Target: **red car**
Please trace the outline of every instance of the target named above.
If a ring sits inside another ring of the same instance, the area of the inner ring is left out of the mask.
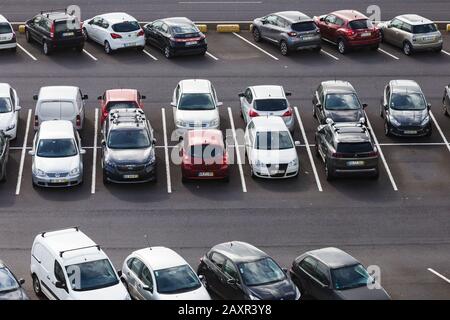
[[[182,181],[184,182],[190,179],[222,179],[228,182],[229,176],[228,156],[224,145],[222,131],[215,129],[209,129],[207,130],[191,130],[186,132],[182,144],[182,149],[180,150],[182,177]]]
[[[126,108],[143,108],[142,100],[146,99],[146,97],[141,95],[138,90],[132,89],[113,89],[111,90],[107,90],[103,95],[98,97],[98,100],[100,100],[101,108],[101,125],[104,121],[108,116],[109,112],[113,109]]]
[[[363,14],[354,10],[341,10],[317,17],[314,17],[314,21],[319,28],[323,40],[330,42],[337,46],[340,53],[344,54],[353,48],[359,48],[368,47],[374,50],[377,50],[381,41],[381,34],[378,28],[374,26],[370,20]]]

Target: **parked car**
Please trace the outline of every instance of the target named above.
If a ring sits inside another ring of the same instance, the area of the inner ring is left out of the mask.
[[[317,119],[320,124],[326,124],[326,119],[330,118],[334,122],[359,122],[362,118],[365,124],[366,118],[364,110],[367,106],[367,104],[361,104],[360,100],[354,87],[348,81],[335,80],[330,81],[324,81],[318,86],[313,96],[312,102],[313,106],[313,116]]]
[[[34,128],[36,131],[43,122],[49,120],[69,120],[77,130],[82,130],[84,125],[85,113],[85,102],[88,98],[88,95],[83,95],[81,91],[78,87],[70,86],[49,86],[40,88],[39,94],[34,96],[33,98],[36,102],[34,117]]]
[[[7,176],[7,165],[9,158],[9,152],[10,142],[9,138],[5,135],[3,131],[0,131],[0,182],[1,182],[5,181]]]
[[[74,186],[83,182],[83,156],[86,152],[81,146],[81,140],[79,135],[72,125],[71,121],[63,120],[50,120],[42,123],[34,138],[32,149],[29,153],[32,157],[32,183],[33,187],[37,186],[44,187],[61,187]]]
[[[16,139],[19,115],[19,112],[21,109],[18,96],[16,90],[6,83],[0,83],[0,131],[2,131],[12,140]]]
[[[63,12],[55,11],[44,11],[25,22],[25,34],[27,42],[35,41],[42,46],[44,54],[47,55],[51,54],[55,50],[61,48],[75,48],[77,51],[82,52],[84,48],[84,38],[81,27],[81,23],[76,16],[68,14],[67,11]]]
[[[341,54],[347,53],[350,49],[359,48],[370,48],[374,50],[377,50],[381,41],[381,37],[379,29],[373,25],[367,16],[355,10],[341,10],[313,18],[319,28],[321,33],[322,39],[337,46],[338,50]]]
[[[98,97],[99,102],[100,100],[101,116],[101,124],[103,125],[104,120],[107,118],[110,112],[115,109],[133,109],[138,108],[143,109],[143,101],[147,97],[142,95],[139,91],[134,89],[113,89],[105,91],[103,95]]]
[[[335,123],[330,119],[327,124],[319,126],[315,135],[316,154],[324,163],[327,180],[331,180],[338,176],[352,175],[356,174],[363,175],[368,175],[376,179],[379,177],[379,169],[378,164],[379,160],[379,156],[377,148],[372,138],[368,128],[362,123]]]
[[[445,115],[450,116],[450,83],[449,85],[445,87],[444,94],[442,101],[443,105],[443,111]]]
[[[197,275],[188,263],[176,252],[166,247],[150,247],[135,251],[125,259],[122,269],[122,279],[131,297],[137,300],[211,300],[210,296]]]
[[[105,184],[110,182],[121,183],[133,183],[155,181],[157,177],[156,174],[156,165],[155,146],[156,140],[154,137],[153,130],[142,109],[137,108],[135,109],[113,109],[110,113],[109,118],[104,123],[102,131],[102,157],[103,181]]]
[[[269,178],[282,178],[297,177],[299,172],[299,161],[296,148],[300,143],[294,141],[285,123],[280,117],[270,116],[266,117],[255,117],[247,125],[244,137],[245,141],[246,154],[250,165],[252,177]]]
[[[135,18],[128,14],[120,12],[116,12],[99,15],[84,21],[83,26],[84,35],[86,40],[91,40],[103,46],[106,53],[111,54],[117,50],[122,49],[135,48],[139,50],[144,50],[145,46],[145,35],[143,30]]]
[[[252,33],[255,41],[259,42],[262,40],[266,40],[278,46],[282,55],[287,55],[292,52],[304,49],[311,49],[315,51],[321,51],[321,39],[320,30],[315,24],[312,18],[299,11],[286,11],[270,14],[264,17],[255,19],[253,23]]]
[[[6,266],[4,262],[0,260],[0,300],[29,300],[28,296],[26,295],[25,291],[22,286],[25,282],[23,278],[17,279],[10,269]]]
[[[180,151],[182,177],[183,183],[190,179],[219,179],[229,182],[229,173],[228,156],[226,148],[224,144],[222,132],[216,129],[201,129],[197,130],[191,130],[186,133],[182,143]]]
[[[430,112],[431,104],[428,103],[420,87],[415,81],[409,80],[391,80],[385,87],[380,108],[380,114],[384,121],[384,131],[386,136],[394,135],[397,136],[430,136],[432,132],[432,122],[430,116]]]
[[[269,85],[264,85],[260,86],[252,86],[247,88],[243,93],[239,93],[241,112],[241,114],[246,124],[254,117],[261,116],[280,116],[285,121],[286,125],[291,132],[293,132],[295,127],[295,118],[291,107],[287,97],[292,95],[290,92],[285,92],[283,86]]]
[[[169,59],[177,55],[194,54],[204,55],[207,51],[207,42],[206,37],[190,19],[182,17],[159,19],[145,25],[144,27],[146,42],[161,50],[164,53],[165,57]]]
[[[443,38],[435,23],[430,20],[415,14],[407,14],[403,15],[400,15],[389,21],[381,23],[377,26],[381,29],[382,41],[393,45],[402,48],[404,54],[409,55],[418,51],[430,51],[441,52],[443,47]]]
[[[301,295],[300,292],[281,267],[266,253],[248,243],[236,241],[232,241],[214,246],[201,258],[197,273],[203,277],[204,284],[209,290],[220,298],[228,300],[299,300]]]
[[[306,252],[295,259],[290,270],[290,277],[299,288],[304,296],[309,296],[321,300],[390,300],[390,296],[387,293],[376,281],[359,261],[347,253],[339,249],[330,247]]]
[[[2,15],[0,15],[0,50],[8,49],[14,51],[16,51],[17,45],[16,33],[14,31],[9,21]]]
[[[72,228],[42,232],[35,237],[31,251],[31,274],[33,282],[33,290],[38,297],[46,297],[52,300],[130,300],[130,297],[120,279],[121,272],[116,272],[110,260],[101,247],[92,240],[77,227]]]

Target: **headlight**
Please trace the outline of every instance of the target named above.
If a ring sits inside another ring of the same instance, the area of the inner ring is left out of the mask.
[[[219,120],[217,119],[213,120],[210,122],[210,127],[215,127],[219,125]]]
[[[292,160],[290,163],[289,161],[289,166],[293,166],[294,167],[298,166],[298,161],[299,160],[296,159]]]
[[[80,171],[79,167],[77,167],[75,168],[70,171],[70,175],[76,175],[80,173]]]
[[[9,125],[6,129],[6,131],[13,130],[15,127],[16,126],[14,122],[13,124]]]
[[[35,169],[34,173],[36,174],[34,175],[41,177],[45,177],[46,175],[46,174],[43,170],[37,169]]]
[[[249,296],[250,300],[261,300],[261,299],[251,294]]]
[[[186,122],[181,120],[177,120],[176,123],[177,126],[184,127],[186,126]]]
[[[264,163],[260,162],[262,161],[257,160],[254,162],[254,166],[257,167],[263,167],[264,165]]]
[[[422,120],[421,125],[423,126],[427,124],[428,124],[428,123],[430,120],[430,116],[428,115]]]
[[[395,126],[400,126],[401,124],[391,115],[390,114],[389,119],[391,124]]]

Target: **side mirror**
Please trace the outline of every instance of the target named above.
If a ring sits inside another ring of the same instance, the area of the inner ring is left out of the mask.
[[[55,283],[55,287],[60,289],[64,289],[66,288],[66,284],[65,283],[60,281],[56,281]]]
[[[261,23],[263,24],[267,24],[269,22],[265,19],[261,19]]]
[[[153,286],[143,286],[142,289],[146,291],[153,292]]]
[[[85,149],[81,149],[80,151],[80,155],[85,155],[86,154],[86,150]]]
[[[427,105],[427,109],[430,110],[431,109],[431,105],[429,102]]]
[[[217,105],[217,107],[222,107],[223,106],[223,102],[218,102]]]
[[[362,117],[359,119],[359,123],[361,124],[365,124],[366,120],[364,117]]]
[[[15,109],[15,111],[20,111],[22,109],[21,106],[17,106]]]
[[[325,21],[325,17],[322,17],[318,20],[322,22]]]
[[[294,143],[296,147],[300,147],[301,146],[301,142],[299,141],[295,141]]]
[[[30,156],[34,156],[35,154],[36,153],[32,150],[28,151],[28,153]]]
[[[202,282],[204,279],[205,281],[205,279],[204,275],[198,275],[199,280]]]
[[[144,96],[143,94],[141,97],[141,100],[145,100],[146,98],[145,94]]]
[[[292,96],[292,93],[290,92],[285,92],[285,96]]]
[[[21,277],[18,281],[20,285],[23,285],[25,282],[26,281],[22,278]]]
[[[227,280],[227,284],[232,285],[236,285],[237,284],[237,280],[233,278],[234,279],[229,279]]]
[[[334,124],[334,122],[331,118],[327,118],[326,121],[327,124]]]
[[[38,99],[38,95],[34,95],[33,98],[33,100],[37,101]]]
[[[157,142],[158,141],[154,138],[153,137],[152,143],[155,145]]]
[[[389,109],[388,104],[386,103],[384,103],[383,106],[384,109],[387,110]]]
[[[173,107],[177,107],[176,103],[175,102],[171,102],[170,105]]]
[[[82,99],[84,100],[88,100],[88,95],[83,95]]]
[[[316,108],[321,109],[322,108],[322,104],[318,103],[315,105]]]
[[[117,273],[120,278],[122,275],[122,271],[121,270],[117,270]]]
[[[106,144],[105,140],[101,140],[101,144],[102,146],[106,146]]]
[[[365,103],[363,104],[362,105],[363,109],[367,108],[368,106],[369,105]]]
[[[102,96],[98,96],[97,99],[98,100],[103,100]]]
[[[243,93],[239,93],[238,96],[242,98],[243,97],[245,97],[245,94]]]

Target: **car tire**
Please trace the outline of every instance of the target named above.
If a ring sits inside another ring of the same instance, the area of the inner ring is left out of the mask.
[[[348,51],[347,45],[344,39],[340,38],[339,38],[337,42],[338,50],[340,54],[346,54]]]
[[[403,53],[408,56],[410,56],[413,52],[412,46],[410,42],[409,41],[405,41],[403,44]]]
[[[261,40],[261,34],[259,29],[255,27],[254,27],[252,32],[253,36],[255,42],[261,42],[262,38]]]
[[[0,179],[1,184],[2,183],[6,182],[6,175],[7,177],[6,172],[6,168],[4,165],[2,175]]]
[[[430,128],[428,132],[427,132],[425,136],[428,137],[430,137],[432,134],[432,130],[433,132],[432,127],[431,125]]]
[[[380,105],[380,117],[383,118],[384,118],[383,107],[384,106]]]
[[[171,59],[173,57],[173,53],[171,51],[169,46],[166,46],[164,49],[164,55],[167,59]]]
[[[13,52],[16,52],[17,50],[17,46],[14,46],[16,47],[9,49]]]
[[[145,48],[145,46],[139,46],[135,49],[140,52],[144,50]]]
[[[202,50],[204,51],[201,51],[199,55],[202,56],[206,55],[207,50]]]
[[[257,175],[255,175],[252,167],[250,165],[250,174],[251,178],[254,178],[255,180],[256,176]]]
[[[25,34],[26,41],[29,43],[31,43],[32,39],[30,33],[28,29],[26,29]]]
[[[380,43],[383,43],[384,41],[384,35],[382,30],[380,30]]]
[[[325,173],[327,181],[332,181],[334,178],[334,173],[333,171],[328,164],[327,160],[325,163]]]
[[[387,120],[385,120],[384,123],[384,132],[385,136],[389,137],[390,135],[391,137],[391,130],[389,124]]]
[[[379,170],[380,169],[376,168],[376,172],[373,174],[372,174],[370,178],[374,180],[378,180],[379,178]]]
[[[51,50],[47,42],[45,40],[43,43],[43,51],[44,55],[48,56],[49,54],[50,56]]]
[[[84,39],[86,42],[90,41],[90,39],[88,35],[87,31],[84,27],[82,30],[82,31]]]
[[[188,182],[188,179],[186,177],[182,176],[182,183],[184,184]]]
[[[318,143],[316,141],[315,146],[315,154],[317,158],[321,159],[321,155],[320,155]]]
[[[282,40],[280,43],[280,51],[283,56],[288,56],[289,54],[289,49],[288,45],[286,41]]]
[[[104,49],[105,53],[107,53],[109,55],[113,53],[113,50],[112,50],[108,41],[105,41],[104,45]]]
[[[38,278],[34,273],[32,276],[33,286],[33,290],[36,295],[36,296],[40,298],[44,296],[44,294],[42,292],[40,282]]]

